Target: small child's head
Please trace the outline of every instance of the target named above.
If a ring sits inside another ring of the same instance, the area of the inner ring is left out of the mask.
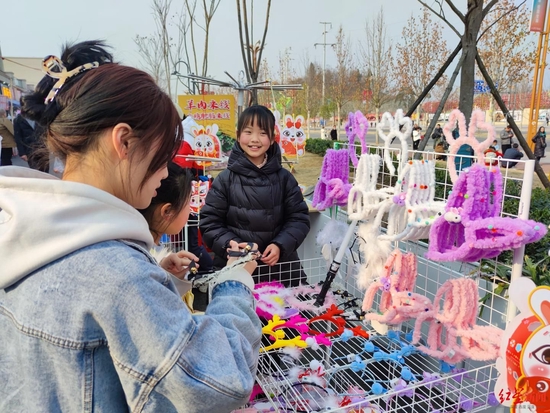
[[[148,223],[151,232],[156,240],[160,238],[163,234],[173,235],[179,233],[186,224],[190,213],[190,201],[192,189],[191,183],[193,178],[191,173],[185,169],[171,162],[168,165],[168,176],[161,181],[161,185],[157,190],[156,196],[152,199],[149,207],[140,211]]]
[[[272,112],[264,106],[258,105],[254,105],[244,110],[239,118],[237,128],[237,139],[241,147],[246,155],[254,164],[258,165],[262,163],[265,157],[265,154],[274,141],[275,135],[275,118]]]
[[[496,145],[498,143],[496,139],[494,140],[493,141],[493,145]]]

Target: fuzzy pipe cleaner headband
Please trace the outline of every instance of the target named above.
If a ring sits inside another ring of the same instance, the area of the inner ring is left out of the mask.
[[[457,181],[458,177],[455,164],[455,156],[462,145],[466,144],[471,146],[480,163],[483,164],[485,156],[484,153],[491,145],[495,137],[495,131],[493,126],[484,121],[484,113],[477,109],[472,112],[469,128],[466,127],[466,120],[464,114],[457,109],[452,111],[449,117],[449,122],[444,126],[443,131],[445,137],[449,145],[447,160],[447,168],[453,183]],[[478,129],[487,130],[487,138],[481,143],[476,139],[475,134]],[[458,121],[459,137],[453,139],[452,131]]]
[[[323,160],[321,175],[314,191],[312,206],[320,210],[323,210],[334,205],[344,206],[347,205],[347,201],[351,185],[349,182],[349,166],[348,151],[344,149],[338,150],[328,149]]]
[[[478,163],[463,171],[458,178],[448,199],[446,213],[435,221],[430,231],[430,241],[426,258],[436,261],[454,261],[473,262],[485,258],[491,258],[495,257],[505,250],[518,248],[522,245],[540,240],[547,233],[547,228],[544,224],[518,218],[499,217],[503,195],[502,176],[499,168],[495,167],[488,171],[483,165]]]
[[[392,176],[396,173],[391,156],[390,149],[390,144],[394,138],[398,138],[401,144],[401,149],[398,172],[399,173],[404,164],[408,159],[408,140],[412,132],[412,122],[410,118],[403,115],[403,109],[398,109],[395,113],[395,118],[389,112],[385,112],[377,126],[377,131],[380,137],[384,142],[384,158],[389,171]],[[388,133],[384,132],[385,127],[389,129]]]
[[[357,167],[358,161],[355,150],[354,143],[356,137],[361,141],[361,154],[367,153],[367,146],[365,138],[368,131],[368,121],[360,110],[355,113],[350,112],[348,116],[348,120],[345,126],[346,133],[348,137],[348,149],[350,158],[354,167]]]

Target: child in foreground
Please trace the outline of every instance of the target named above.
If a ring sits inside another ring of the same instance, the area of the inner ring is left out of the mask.
[[[257,281],[278,281],[294,286],[306,281],[306,276],[302,270],[296,250],[302,244],[310,229],[308,208],[297,182],[290,172],[282,167],[280,150],[274,139],[275,129],[275,118],[271,111],[264,106],[256,105],[246,109],[239,118],[237,130],[237,139],[230,156],[227,169],[221,172],[215,180],[208,194],[200,215],[200,225],[205,244],[213,250],[216,256],[214,262],[214,267],[222,267],[226,265],[226,250],[230,241],[251,241],[257,244],[262,255],[261,261],[268,266],[255,273]]]

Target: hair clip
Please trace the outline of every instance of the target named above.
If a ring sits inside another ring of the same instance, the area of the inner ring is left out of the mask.
[[[336,326],[336,331],[325,333],[325,337],[332,337],[341,335],[344,331],[346,320],[340,316],[344,311],[340,309],[334,304],[327,309],[325,313],[319,315],[312,318],[308,320],[308,325],[316,321],[323,320],[328,321],[332,323]],[[309,332],[313,334],[320,334],[320,332],[310,328]]]
[[[256,259],[260,259],[261,255],[257,249],[253,250],[254,244],[252,243],[247,243],[247,245],[243,248],[238,251],[232,250],[228,250],[227,253],[228,257],[245,257],[251,254],[256,256]]]
[[[44,58],[42,64],[42,70],[50,77],[57,80],[45,100],[45,105],[51,102],[68,79],[88,70],[99,67],[99,62],[93,62],[81,65],[70,71],[68,71],[59,58],[55,56],[51,55]]]

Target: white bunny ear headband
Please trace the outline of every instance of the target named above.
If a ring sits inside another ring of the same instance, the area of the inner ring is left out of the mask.
[[[377,132],[382,140],[384,141],[384,159],[389,171],[392,176],[395,174],[395,169],[390,152],[390,144],[394,138],[398,138],[401,144],[401,152],[399,160],[398,174],[400,172],[408,158],[408,140],[412,133],[412,122],[410,118],[404,116],[402,109],[398,109],[393,117],[389,112],[385,112],[377,126]],[[385,128],[389,129],[388,133],[383,132]]]
[[[472,112],[469,128],[466,127],[466,120],[464,115],[460,110],[456,109],[451,112],[449,118],[449,122],[444,126],[443,131],[446,140],[450,145],[447,158],[447,166],[451,179],[454,184],[458,178],[455,163],[455,156],[462,145],[470,145],[481,164],[483,164],[485,156],[484,153],[492,143],[495,138],[495,128],[490,124],[485,122],[483,112],[477,109]],[[487,131],[487,137],[484,141],[480,142],[476,139],[475,134],[478,129]],[[459,137],[455,139],[452,133],[458,121]]]

